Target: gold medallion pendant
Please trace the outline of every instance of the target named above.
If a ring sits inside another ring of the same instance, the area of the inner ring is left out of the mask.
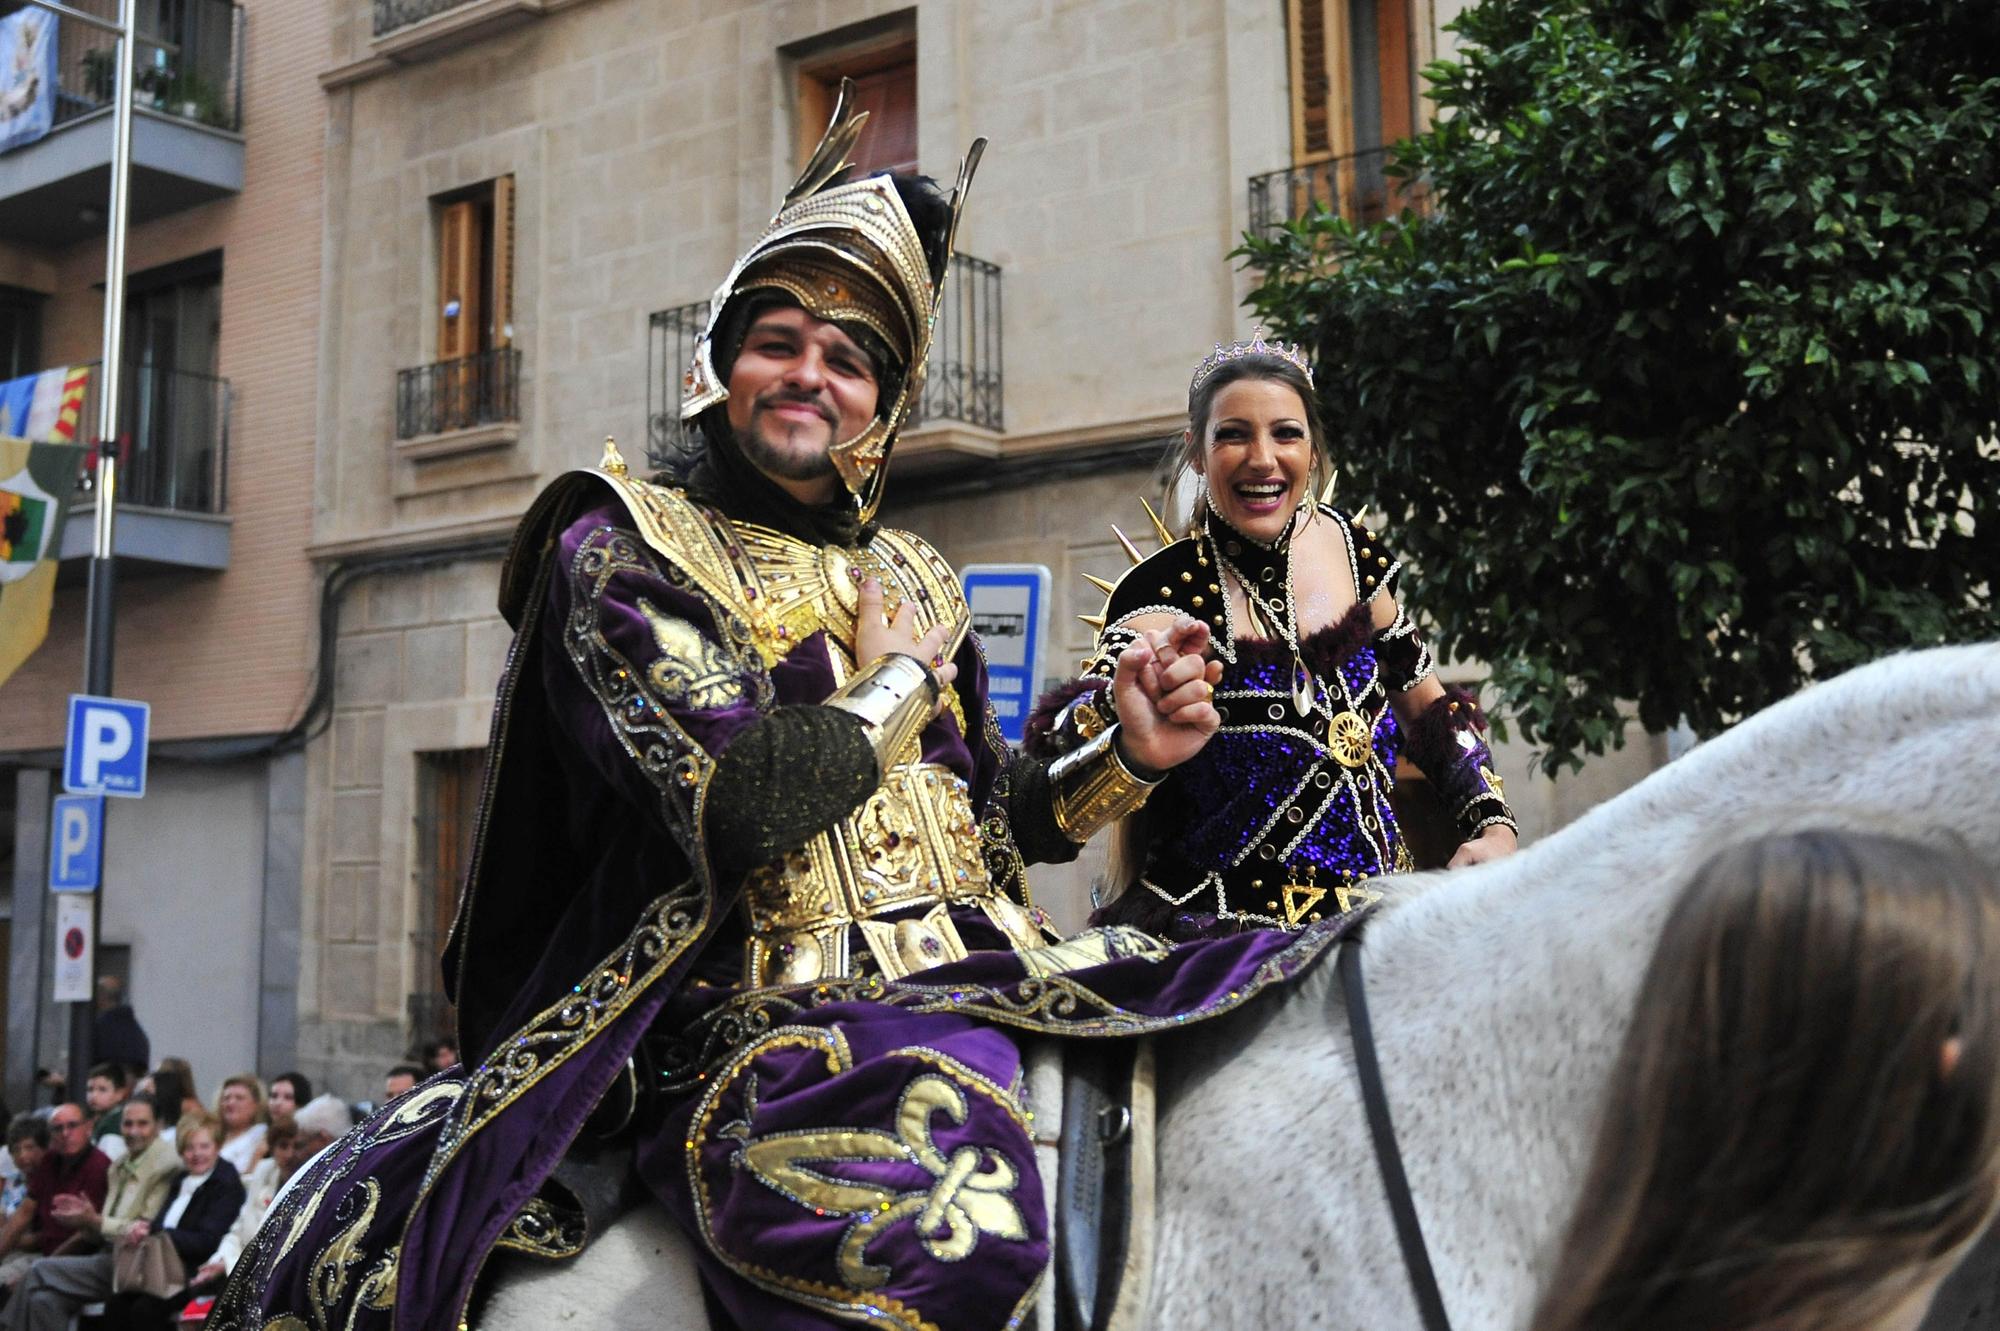
[[[1343,710],[1334,716],[1329,724],[1326,741],[1334,759],[1346,768],[1355,769],[1366,765],[1372,753],[1372,737],[1368,725],[1352,710]]]

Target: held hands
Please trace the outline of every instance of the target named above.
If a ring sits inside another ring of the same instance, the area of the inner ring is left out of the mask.
[[[1447,868],[1459,868],[1505,857],[1518,849],[1518,839],[1513,829],[1497,824],[1486,828],[1475,838],[1460,845],[1448,863]]]
[[[1122,756],[1140,777],[1158,774],[1195,756],[1222,723],[1211,699],[1224,671],[1221,662],[1204,659],[1210,636],[1208,625],[1185,615],[1167,629],[1147,631],[1119,657],[1111,687],[1120,724],[1118,745]]]
[[[914,630],[913,607],[907,600],[898,605],[893,616],[884,616],[884,593],[878,578],[864,579],[859,586],[854,648],[857,666],[864,667],[885,655],[897,652],[917,658],[931,668],[940,685],[939,712],[943,711],[943,691],[949,689],[957,677],[957,667],[944,657],[948,642],[959,635],[950,627],[940,623],[919,637]]]
[[[143,1220],[137,1220],[126,1231],[123,1237],[127,1244],[135,1247],[144,1242],[151,1232],[150,1222]]]

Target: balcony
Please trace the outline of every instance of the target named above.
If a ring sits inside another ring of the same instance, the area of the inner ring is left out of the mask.
[[[961,452],[990,457],[998,452],[998,436],[1004,429],[1002,354],[1002,269],[991,262],[961,254],[954,256],[933,338],[927,376],[902,433],[910,446],[898,456]],[[679,413],[682,377],[692,360],[695,343],[709,316],[709,303],[704,301],[655,312],[649,320],[648,458],[655,467],[663,466],[685,436]]]
[[[230,523],[225,515],[228,447],[234,393],[228,380],[209,375],[128,364],[122,375],[115,550],[122,560],[165,568],[222,570],[229,565]],[[94,460],[62,536],[61,559],[87,559],[92,549]],[[86,435],[95,436],[100,381],[95,364],[80,418]]]
[[[231,0],[182,0],[169,35],[140,36],[135,43],[135,95],[129,206],[130,222],[140,224],[242,191],[244,146],[240,135],[244,14]],[[58,17],[53,129],[40,139],[0,154],[0,241],[55,248],[104,234],[113,138],[111,106],[115,75],[115,38],[69,17]]]
[[[1303,218],[1317,206],[1358,224],[1379,221],[1406,208],[1421,210],[1426,207],[1426,195],[1421,182],[1395,178],[1385,174],[1390,148],[1380,147],[1249,178],[1249,230],[1264,234],[1283,224]]]
[[[431,59],[463,47],[466,42],[493,35],[536,18],[565,0],[373,0],[373,39],[369,46],[375,58],[397,63],[408,63]],[[334,78],[335,85],[351,80],[345,76],[361,70],[340,71]]]
[[[512,443],[518,435],[521,352],[516,348],[504,347],[463,358],[444,361],[397,372],[396,425],[399,453],[406,458],[419,459]]]

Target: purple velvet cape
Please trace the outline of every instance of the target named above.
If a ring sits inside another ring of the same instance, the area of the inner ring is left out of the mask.
[[[560,1259],[582,1248],[582,1214],[549,1176],[649,1029],[661,1020],[682,1056],[666,1073],[673,1099],[665,1125],[641,1145],[641,1174],[695,1234],[710,1287],[745,1325],[1004,1326],[1031,1297],[1049,1255],[1016,1046],[1003,1027],[1061,1035],[1118,1036],[1163,1031],[1231,1009],[1317,959],[1338,932],[1258,933],[1170,950],[1131,930],[1086,937],[1034,969],[1009,950],[983,951],[907,983],[860,980],[746,994],[696,978],[731,974],[734,886],[713,883],[702,818],[707,779],[729,739],[773,705],[822,700],[834,686],[824,644],[807,640],[767,671],[738,612],[638,540],[602,476],[576,472],[548,489],[524,521],[503,580],[502,607],[517,630],[496,709],[476,854],[445,964],[460,1010],[463,1069],[439,1075],[383,1109],[312,1164],[240,1259],[209,1325],[231,1331],[294,1316],[310,1326],[422,1329],[458,1326],[488,1254],[501,1249]],[[965,715],[990,719],[968,743],[948,713],[924,732],[924,757],[961,775],[984,822],[1005,764],[987,709],[982,659],[971,641],[957,659]],[[710,679],[732,680],[694,706],[647,683],[662,650],[638,603],[698,628]],[[969,943],[998,947],[998,934],[965,915]],[[812,1153],[835,1138],[853,1151]]]

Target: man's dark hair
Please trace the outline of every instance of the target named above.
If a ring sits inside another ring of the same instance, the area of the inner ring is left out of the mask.
[[[424,1069],[414,1064],[405,1062],[394,1065],[388,1071],[384,1078],[406,1075],[413,1077],[416,1081],[421,1082],[427,1074]]]
[[[32,1113],[23,1113],[16,1116],[9,1122],[7,1132],[7,1144],[10,1149],[20,1142],[31,1140],[44,1149],[48,1147],[50,1140],[49,1128],[46,1119]]]
[[[123,1109],[136,1105],[143,1105],[151,1111],[156,1121],[161,1119],[160,1109],[155,1096],[149,1093],[138,1093],[127,1098],[121,1107],[121,1123]]]
[[[121,1063],[109,1061],[96,1064],[89,1069],[86,1081],[90,1079],[103,1078],[109,1081],[116,1087],[122,1089],[128,1086],[130,1081],[127,1069]]]

